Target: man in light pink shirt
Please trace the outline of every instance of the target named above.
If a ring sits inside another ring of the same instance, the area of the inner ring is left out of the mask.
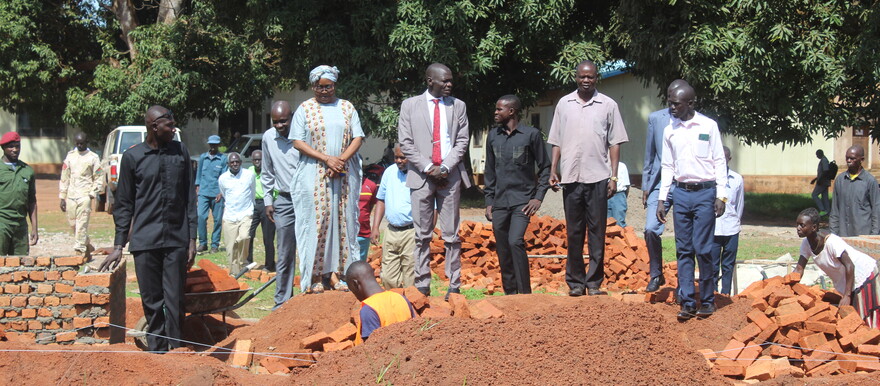
[[[629,140],[616,102],[596,90],[598,75],[597,66],[592,61],[583,61],[576,68],[577,90],[561,98],[556,107],[547,143],[552,144],[550,184],[557,191],[562,184],[567,231],[568,256],[566,267],[566,281],[570,289],[569,296],[596,295],[601,294],[600,287],[604,279],[604,252],[607,211],[607,201],[616,191],[619,145]],[[590,260],[588,273],[584,264],[583,253],[584,238],[587,231]]]
[[[679,298],[681,309],[677,319],[684,321],[694,317],[708,317],[714,313],[715,270],[721,262],[713,259],[711,252],[716,218],[724,214],[726,197],[727,168],[718,127],[716,122],[694,110],[695,91],[690,85],[684,85],[671,92],[668,101],[672,118],[669,124],[664,130],[662,156],[660,198],[656,215],[661,224],[665,222],[664,202],[673,183],[676,187],[672,193],[676,248],[677,249]],[[695,297],[694,276],[695,258],[700,267],[700,306],[698,310]]]

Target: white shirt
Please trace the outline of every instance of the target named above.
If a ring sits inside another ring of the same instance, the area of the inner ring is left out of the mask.
[[[690,120],[685,122],[673,117],[664,129],[662,154],[661,183],[659,197],[667,197],[673,181],[684,183],[693,183],[715,181],[717,185],[716,198],[722,198],[727,197],[726,189],[727,169],[719,129],[715,121],[695,111],[694,117]]]
[[[248,169],[241,168],[237,175],[234,175],[228,170],[221,175],[218,180],[219,189],[225,201],[224,206],[223,221],[236,222],[242,219],[252,217],[254,208],[255,184],[255,176],[253,172]]]
[[[728,170],[725,188],[729,198],[726,204],[725,210],[723,215],[716,219],[714,236],[731,236],[740,233],[741,229],[741,222],[744,206],[744,184],[743,177],[732,170]]]
[[[616,192],[622,192],[629,188],[631,184],[629,176],[628,167],[622,162],[618,162],[618,167],[617,176],[618,178]]]
[[[446,158],[452,146],[450,137],[446,111],[447,106],[446,98],[439,98],[440,130],[441,160]],[[433,128],[435,104],[434,100],[438,99],[426,91],[425,96],[428,110],[429,122],[431,125],[431,133],[433,136]],[[433,164],[431,164],[426,167],[424,171],[427,172]]]
[[[874,259],[850,246],[843,239],[838,236],[830,233],[825,240],[825,244],[823,249],[818,255],[814,255],[806,238],[802,242],[800,255],[808,259],[812,257],[815,264],[827,274],[832,281],[836,290],[841,294],[845,294],[846,271],[840,260],[842,254],[845,250],[854,266],[854,277],[853,290],[858,289],[877,268],[877,263]]]

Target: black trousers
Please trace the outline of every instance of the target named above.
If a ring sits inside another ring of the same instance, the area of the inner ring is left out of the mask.
[[[568,254],[566,269],[566,281],[570,289],[581,288],[599,289],[604,279],[604,258],[607,212],[607,191],[608,179],[595,183],[570,183],[563,186],[564,211],[567,224]],[[583,248],[585,236],[588,229],[588,248],[590,257],[589,270],[586,269],[583,257]]]
[[[492,207],[492,221],[496,242],[496,249],[498,256],[502,279],[502,284],[505,294],[531,294],[529,265],[525,247],[524,234],[531,218],[522,212],[524,204],[506,208]]]
[[[264,265],[266,269],[271,272],[276,272],[275,259],[275,234],[276,232],[275,223],[270,220],[266,214],[263,199],[256,199],[254,205],[253,221],[249,231],[249,236],[252,241],[249,245],[248,255],[247,260],[248,264],[253,262],[253,252],[254,240],[256,233],[257,226],[262,226],[262,233],[265,252],[265,261]]]
[[[184,315],[184,295],[187,255],[187,247],[167,248],[133,252],[137,277],[144,313],[148,323],[147,340],[150,351],[164,352],[176,348],[181,347],[182,327]]]

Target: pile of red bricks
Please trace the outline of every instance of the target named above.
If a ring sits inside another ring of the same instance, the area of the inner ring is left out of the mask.
[[[542,256],[530,259],[531,284],[533,291],[559,292],[565,290],[565,265],[568,245],[565,222],[548,216],[534,218],[528,226],[524,238],[527,254]],[[645,289],[649,280],[649,258],[644,240],[636,235],[632,227],[620,227],[613,218],[608,218],[605,242],[605,284],[610,291]],[[485,291],[490,294],[501,291],[501,277],[495,245],[495,238],[491,223],[463,221],[459,235],[462,241],[462,288],[473,288]],[[438,228],[429,248],[433,258],[429,267],[443,280],[447,279],[444,271],[445,247]],[[670,263],[663,269],[668,284],[677,282],[675,263]],[[379,275],[378,252],[370,258]],[[583,252],[588,253],[586,240]]]
[[[187,274],[185,289],[186,293],[213,292],[235,290],[247,288],[245,283],[239,283],[236,279],[231,276],[229,272],[207,259],[201,259],[197,264],[198,268],[192,268]]]
[[[84,274],[79,272],[84,260],[83,256],[60,257],[45,257],[22,256],[18,257],[0,257],[0,329],[9,341],[15,341],[46,344],[54,343],[65,344],[79,343],[88,344],[120,343],[124,341],[124,330],[109,326],[109,324],[124,326],[126,313],[125,290],[126,269],[124,264],[119,265],[114,272]]]
[[[752,284],[738,296],[752,299],[752,310],[747,315],[748,325],[735,333],[726,347],[718,353],[708,350],[700,350],[716,371],[726,376],[739,379],[764,380],[787,374],[799,377],[808,376],[824,376],[862,371],[870,372],[880,370],[880,331],[866,326],[852,306],[834,306],[841,299],[838,293],[800,284],[801,275],[791,274],[784,277],[775,277]]]
[[[268,282],[271,278],[275,277],[276,273],[274,272],[270,272],[266,270],[251,270],[244,274],[245,279],[246,278],[264,283]]]

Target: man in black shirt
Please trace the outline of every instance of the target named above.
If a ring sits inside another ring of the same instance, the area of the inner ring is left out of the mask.
[[[540,209],[541,203],[549,186],[550,163],[541,131],[533,127],[520,123],[521,100],[513,95],[504,95],[497,101],[494,117],[497,127],[490,129],[486,146],[485,186],[486,218],[492,222],[496,240],[496,247],[502,275],[502,284],[505,294],[531,294],[529,264],[525,249],[524,234],[532,215]]]
[[[134,146],[123,153],[114,208],[115,235],[114,250],[101,265],[101,271],[115,267],[121,260],[123,247],[130,237],[129,249],[133,255],[144,313],[148,323],[148,350],[161,353],[181,346],[181,330],[184,314],[184,288],[186,272],[193,262],[196,249],[195,243],[197,226],[196,199],[189,153],[183,144],[174,140],[175,123],[172,111],[160,106],[151,106],[146,113],[147,136],[144,142]]]

